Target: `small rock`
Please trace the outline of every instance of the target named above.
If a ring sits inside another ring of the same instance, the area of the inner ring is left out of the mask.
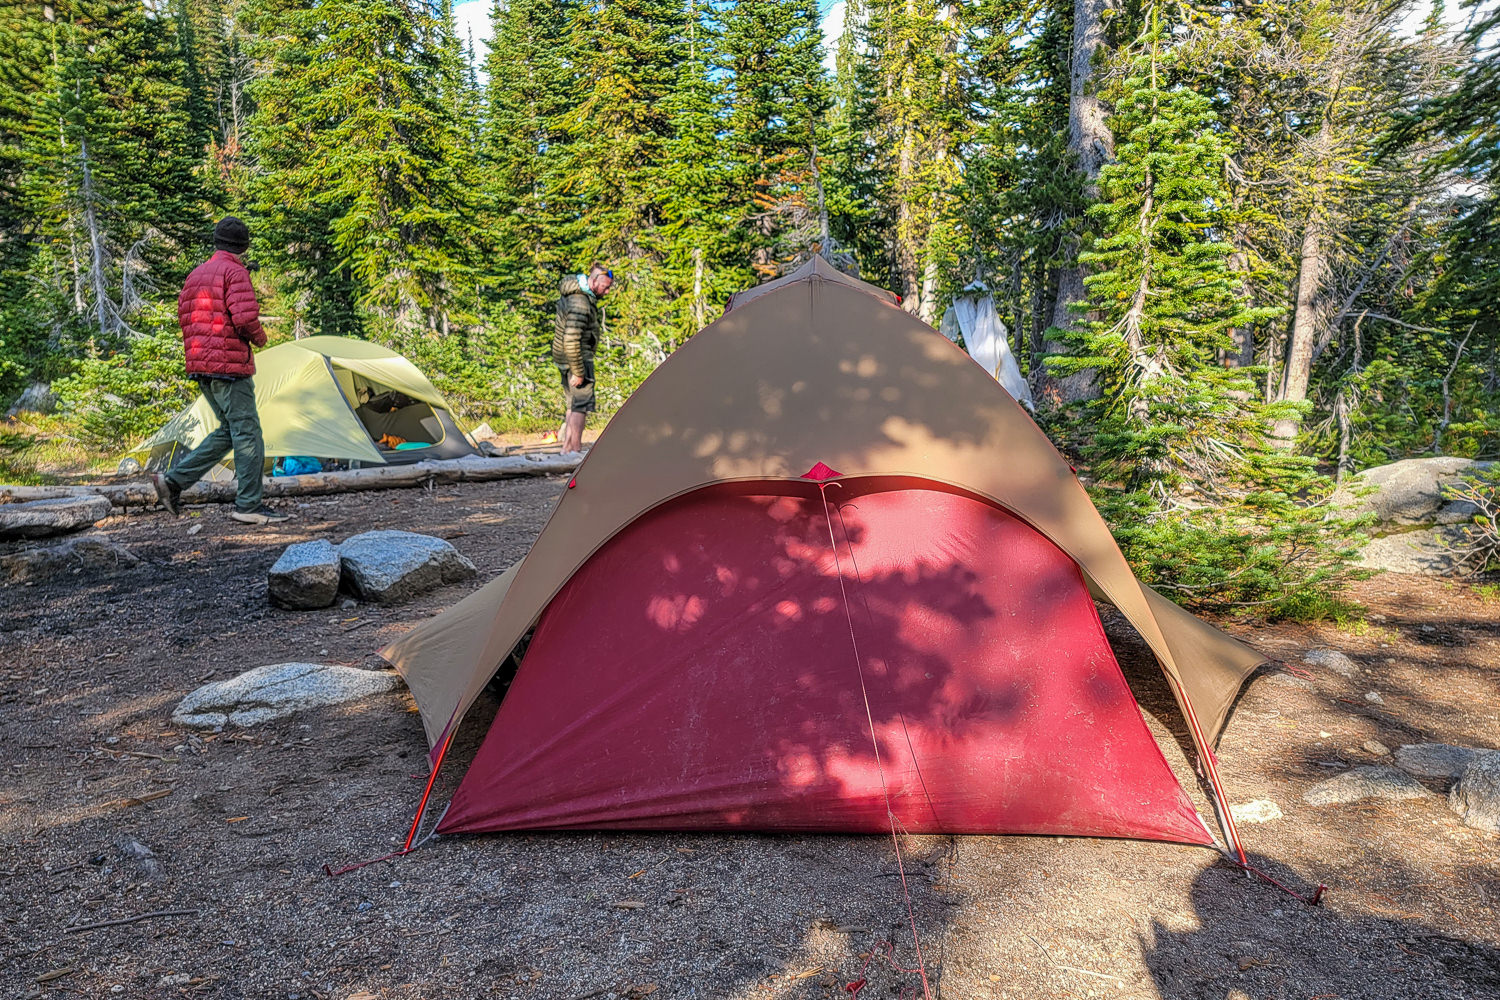
[[[1307,652],[1302,659],[1305,663],[1326,668],[1346,678],[1351,678],[1357,675],[1359,671],[1358,665],[1345,654],[1335,650],[1324,648],[1317,648]]]
[[[160,875],[159,866],[154,853],[149,847],[130,837],[125,837],[116,843],[116,846],[124,856],[136,862],[143,876],[149,880],[156,880]]]
[[[162,988],[184,986],[191,982],[193,977],[189,974],[181,973],[176,974],[165,975],[160,978],[158,982],[158,987]]]
[[[1403,800],[1425,797],[1432,794],[1423,786],[1404,772],[1390,766],[1367,766],[1355,768],[1345,773],[1318,783],[1304,793],[1303,798],[1309,805],[1320,806],[1357,801],[1366,798],[1378,798],[1390,800]]]
[[[6,413],[7,418],[12,418],[23,412],[31,412],[50,414],[56,409],[57,397],[48,382],[38,381],[31,384],[25,389]]]
[[[1283,671],[1276,671],[1265,674],[1264,679],[1265,683],[1274,686],[1311,690],[1315,687],[1311,680]]]
[[[1500,833],[1500,751],[1490,751],[1476,755],[1464,768],[1449,794],[1449,805],[1462,819],[1467,826],[1493,833]]]
[[[1362,745],[1365,750],[1375,756],[1386,756],[1391,754],[1390,749],[1378,741],[1374,740],[1367,740]]]
[[[1373,622],[1380,623],[1387,621],[1387,616],[1377,613],[1369,613],[1367,616],[1368,620]]]
[[[1370,691],[1365,694],[1365,699],[1368,703],[1380,705],[1384,705],[1384,700],[1378,691]]]
[[[1470,762],[1483,751],[1459,746],[1435,743],[1402,745],[1396,750],[1394,756],[1396,765],[1406,772],[1420,778],[1448,781],[1454,781]]]
[[[358,602],[352,598],[345,598],[340,604],[340,610],[349,610],[357,608]]]
[[[1257,824],[1270,822],[1282,818],[1283,814],[1278,804],[1271,800],[1256,800],[1241,804],[1231,804],[1230,808],[1231,816],[1236,822]]]
[[[339,552],[328,540],[318,540],[293,544],[287,547],[269,571],[267,593],[271,602],[282,607],[292,609],[307,609],[328,607],[335,601],[340,583],[342,563]]]
[[[228,680],[206,684],[183,698],[174,711],[172,718],[175,724],[211,729],[227,725],[250,726],[307,708],[344,702],[391,690],[402,684],[398,674],[387,671],[370,671],[340,666],[303,663],[285,663],[260,667]]]
[[[472,578],[477,571],[474,565],[444,540],[411,532],[392,530],[378,530],[352,536],[338,547],[345,581],[358,598],[381,603],[392,603],[408,599],[444,585]]]
[[[77,531],[91,526],[110,515],[112,507],[108,498],[96,495],[77,496],[0,505],[0,539],[40,538]]]
[[[203,528],[202,522],[190,526],[186,533],[190,536],[194,536],[201,532]]]
[[[83,573],[93,576],[103,576],[130,569],[138,565],[140,560],[122,545],[96,538],[85,537],[50,546],[22,551],[0,558],[0,578],[13,582],[36,583],[56,576]]]

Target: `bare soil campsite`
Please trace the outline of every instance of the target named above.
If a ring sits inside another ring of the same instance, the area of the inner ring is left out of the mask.
[[[92,530],[140,559],[113,571],[95,567],[0,588],[0,997],[308,998],[900,998],[929,995],[956,998],[1109,997],[1339,1000],[1500,997],[1500,839],[1462,824],[1437,784],[1413,798],[1312,806],[1306,790],[1353,767],[1389,762],[1388,750],[1422,742],[1494,747],[1500,727],[1500,604],[1466,584],[1387,573],[1355,585],[1369,620],[1358,628],[1214,621],[1287,667],[1263,670],[1247,685],[1219,747],[1229,801],[1264,821],[1240,826],[1255,865],[1302,894],[1329,886],[1317,908],[1238,870],[1207,849],[1122,840],[1010,836],[902,837],[899,860],[891,837],[556,833],[437,837],[410,855],[331,878],[324,871],[387,853],[403,840],[428,772],[422,726],[405,689],[222,732],[174,727],[172,708],[197,686],[268,664],[301,661],[382,670],[376,650],[492,578],[527,550],[568,480],[552,476],[280,501],[296,519],[256,529],[229,520],[226,505],[193,506],[178,520],[157,509],[118,510]],[[289,612],[267,602],[266,572],[288,544],[393,527],[447,539],[478,568],[478,577],[403,603]],[[1110,639],[1156,738],[1205,817],[1212,812],[1182,748],[1189,741],[1152,655],[1121,617],[1103,612]],[[487,719],[476,720],[454,753],[470,755]],[[1333,670],[1317,648],[1346,654]],[[451,794],[455,768],[434,796]]]

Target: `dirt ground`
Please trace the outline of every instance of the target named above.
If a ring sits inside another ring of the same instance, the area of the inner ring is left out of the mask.
[[[924,996],[893,843],[885,837],[566,834],[437,838],[410,856],[329,879],[322,870],[389,852],[403,838],[426,777],[422,728],[405,691],[216,735],[173,729],[172,706],[197,685],[268,663],[307,660],[378,669],[377,648],[479,584],[449,587],[408,605],[292,613],[268,605],[265,571],[288,543],[390,526],[447,537],[490,579],[528,548],[565,481],[553,478],[287,501],[297,520],[260,529],[233,523],[224,507],[197,508],[179,521],[154,511],[110,518],[94,530],[144,560],[122,573],[0,589],[0,997],[449,998],[888,998]],[[1274,657],[1295,664],[1309,647],[1334,646],[1362,667],[1355,679],[1310,667],[1308,679],[1269,673],[1249,686],[1223,738],[1220,758],[1231,802],[1273,799],[1284,817],[1241,830],[1260,867],[1300,890],[1327,882],[1326,903],[1315,909],[1230,867],[1207,849],[1141,842],[1041,837],[907,837],[901,844],[930,996],[954,998],[1113,997],[1337,1000],[1500,997],[1500,839],[1462,826],[1440,798],[1311,808],[1301,793],[1349,764],[1375,761],[1365,742],[1500,745],[1500,608],[1461,585],[1388,575],[1357,586],[1373,624],[1353,632],[1326,626],[1220,624]],[[1181,752],[1182,728],[1146,647],[1117,615],[1104,615],[1118,657],[1162,745],[1206,816],[1208,808]]]

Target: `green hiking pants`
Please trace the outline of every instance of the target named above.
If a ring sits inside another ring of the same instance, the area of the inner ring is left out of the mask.
[[[203,477],[232,450],[237,479],[236,508],[241,511],[255,511],[261,506],[263,490],[264,445],[256,406],[252,378],[235,379],[198,378],[203,396],[219,422],[218,427],[163,477],[179,489],[186,489]]]

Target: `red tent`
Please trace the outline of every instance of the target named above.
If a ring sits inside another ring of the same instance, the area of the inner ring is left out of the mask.
[[[1103,633],[1094,598],[1115,604],[1155,651],[1213,781],[1212,745],[1243,679],[1264,658],[1139,584],[1065,461],[1003,389],[965,354],[879,296],[817,262],[699,333],[654,373],[601,435],[527,557],[489,585],[386,649],[415,694],[439,766],[465,713],[528,630],[533,633],[517,675],[438,827],[440,832],[576,828],[1017,833],[1122,836],[1211,845],[1213,839],[1152,738]]]

